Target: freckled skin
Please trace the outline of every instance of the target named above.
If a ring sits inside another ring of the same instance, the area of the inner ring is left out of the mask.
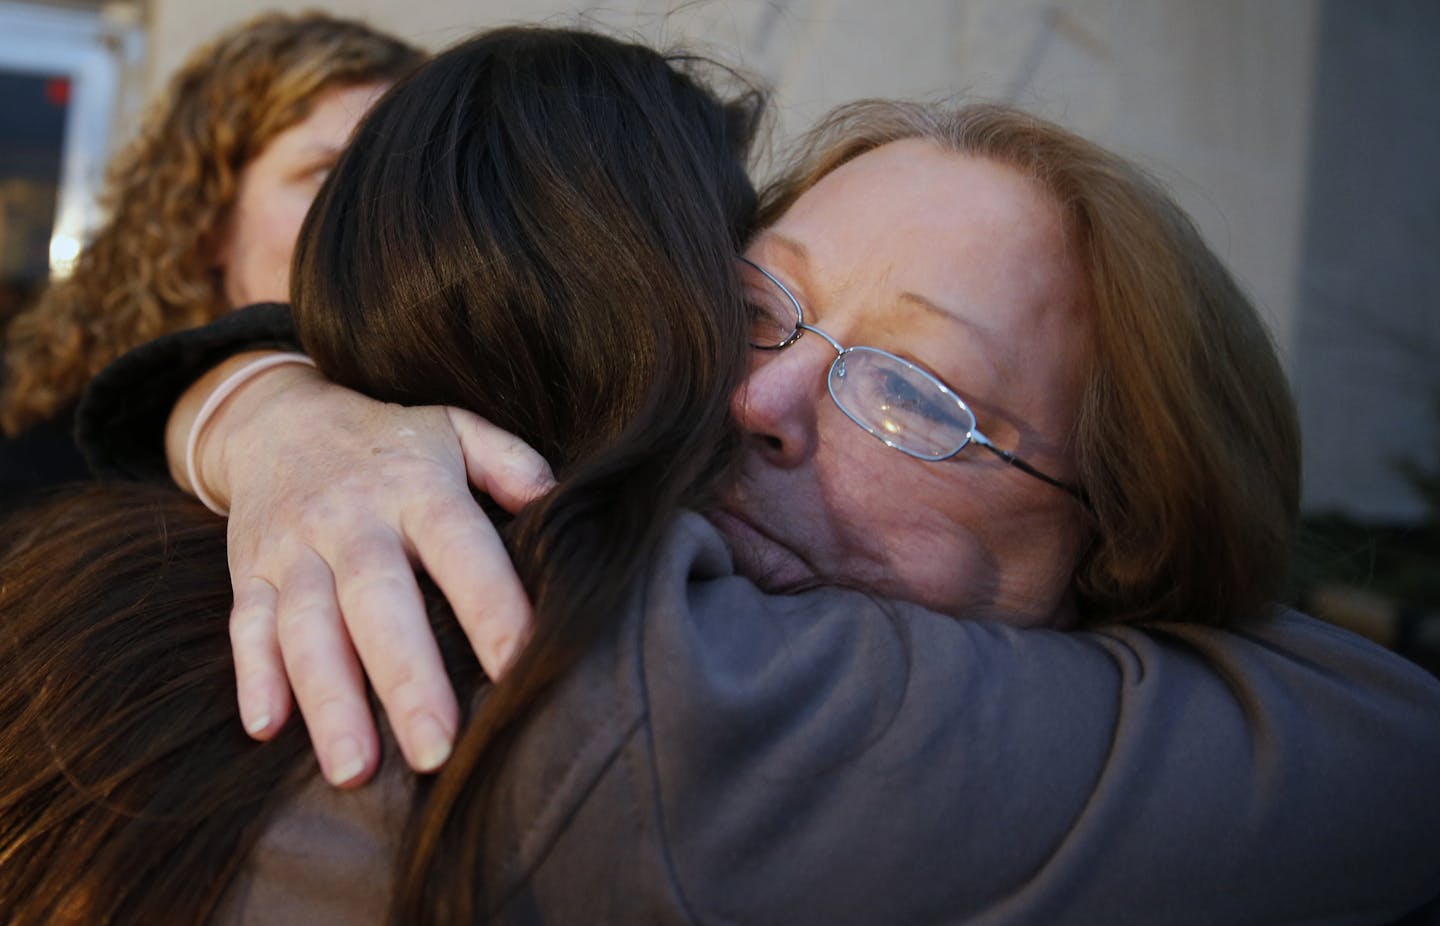
[[[1075,472],[1064,443],[1074,421],[1089,348],[1084,277],[1056,203],[1022,174],[998,162],[950,152],[924,140],[906,140],[881,147],[840,167],[807,192],[746,253],[790,287],[813,322],[846,346],[869,345],[890,351],[931,369],[973,407],[980,431],[1043,471],[1069,481]],[[1069,495],[1014,469],[975,445],[948,462],[930,463],[905,456],[862,432],[829,399],[824,376],[835,352],[816,336],[806,336],[780,353],[754,352],[751,373],[732,404],[747,435],[743,477],[715,521],[731,542],[742,571],[776,587],[819,576],[863,585],[955,615],[999,619],[1022,625],[1064,626],[1074,615],[1068,587],[1080,545],[1078,504]],[[924,309],[903,293],[919,295],[942,310]]]

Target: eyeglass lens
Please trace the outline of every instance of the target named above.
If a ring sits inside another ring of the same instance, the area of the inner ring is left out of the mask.
[[[964,405],[935,378],[886,352],[866,346],[843,350],[829,369],[827,384],[834,402],[854,423],[891,446],[923,458],[940,459],[954,454],[968,442],[975,421]],[[770,349],[785,344],[802,322],[794,301],[763,271],[746,261],[741,262],[746,298],[751,310],[751,345]]]
[[[785,288],[757,265],[742,257],[740,263],[745,295],[751,314],[750,344],[757,348],[774,350],[786,348],[804,328],[818,334],[839,353],[826,374],[828,390],[837,407],[858,426],[891,447],[921,459],[939,461],[953,457],[974,439],[1025,473],[1069,493],[1090,508],[1083,490],[1046,474],[979,436],[974,415],[963,401],[930,372],[888,352],[864,346],[843,348],[821,329],[803,321],[801,308]]]
[[[888,353],[873,348],[857,347],[845,350],[831,367],[828,379],[830,394],[844,413],[864,429],[888,444],[923,458],[940,459],[954,454],[968,442],[975,421],[964,405],[937,380]]]

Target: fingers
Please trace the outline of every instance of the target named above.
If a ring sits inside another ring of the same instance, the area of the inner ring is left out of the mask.
[[[294,552],[279,584],[277,633],[285,668],[327,781],[341,787],[361,784],[372,775],[378,760],[378,738],[372,721],[359,665],[340,619],[332,574],[322,559],[307,547]]]
[[[277,593],[275,587],[265,580],[251,576],[234,582],[234,599],[229,628],[236,670],[237,696],[242,723],[247,733],[258,740],[268,740],[283,726],[291,707],[289,683],[285,676],[277,631]]]
[[[240,441],[241,448],[266,448],[258,459],[231,459],[230,553],[237,596],[231,627],[242,721],[257,739],[278,731],[291,707],[289,688],[304,718],[326,777],[334,785],[356,785],[369,778],[378,763],[379,747],[361,666],[368,675],[408,763],[418,771],[432,771],[447,759],[459,724],[459,705],[449,683],[410,563],[418,559],[446,595],[486,673],[498,679],[527,632],[532,610],[497,533],[472,498],[466,478],[514,512],[554,486],[549,466],[530,447],[472,414],[446,408],[402,409],[314,383],[293,388],[250,427],[267,440]]]
[[[532,614],[529,600],[495,527],[467,494],[449,501],[440,497],[424,508],[403,512],[401,528],[425,569],[444,594],[488,677],[499,680],[528,630]]]
[[[513,514],[554,487],[555,479],[549,465],[540,454],[516,437],[475,415],[464,410],[447,407],[445,411],[459,440],[470,482]]]
[[[339,605],[352,642],[380,700],[408,764],[419,772],[435,771],[449,756],[459,721],[459,709],[429,623],[420,591],[400,537],[383,527],[352,538],[336,557],[335,580]]]

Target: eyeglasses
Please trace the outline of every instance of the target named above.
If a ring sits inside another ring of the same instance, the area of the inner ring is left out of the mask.
[[[854,423],[885,445],[918,459],[936,463],[954,457],[972,442],[988,450],[1012,466],[1085,502],[1082,490],[1038,470],[1009,451],[996,447],[977,427],[973,411],[948,385],[924,368],[887,351],[865,346],[843,347],[827,333],[805,322],[802,305],[789,289],[766,269],[742,256],[741,265],[746,300],[751,310],[750,346],[760,350],[779,351],[796,342],[807,330],[822,338],[837,354],[827,373],[828,392],[838,408]]]

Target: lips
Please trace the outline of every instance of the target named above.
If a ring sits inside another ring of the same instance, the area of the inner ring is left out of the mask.
[[[804,556],[744,513],[726,509],[713,509],[705,515],[725,537],[732,553],[737,571],[765,589],[778,590],[814,580],[819,575]]]

